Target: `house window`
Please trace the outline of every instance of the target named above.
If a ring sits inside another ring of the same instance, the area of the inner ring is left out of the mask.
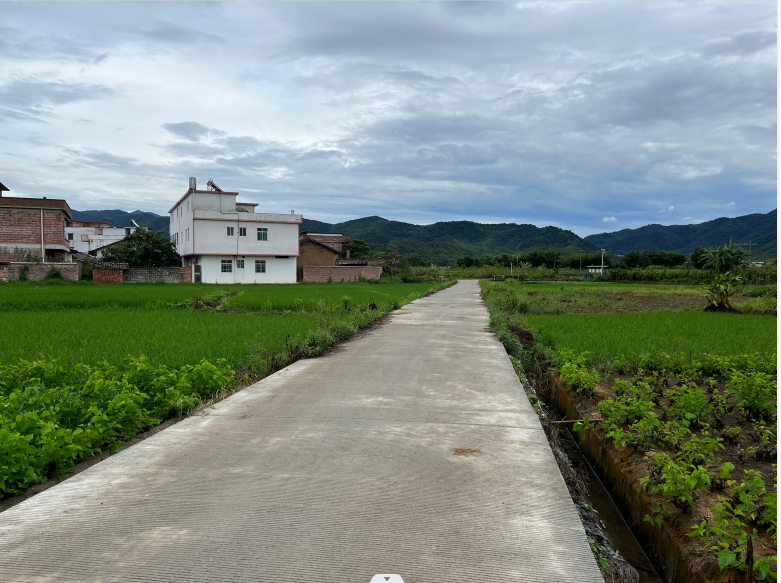
[[[187,228],[185,232],[186,241],[189,241],[190,239],[189,228]]]
[[[230,259],[224,259],[222,260],[221,261],[221,272],[226,273],[232,273],[232,260]]]
[[[257,240],[262,241],[267,241],[268,239],[268,232],[267,234],[268,229],[266,228],[257,228]]]
[[[247,232],[246,228],[239,228],[239,236],[243,236],[242,237],[246,236]]]
[[[67,235],[67,239],[71,241],[74,240],[74,237],[72,233],[68,233]]]
[[[187,211],[188,213],[190,209],[189,208],[189,201],[187,201],[187,205],[186,209],[187,207]]]
[[[244,259],[237,259],[236,261],[236,265],[237,269],[244,269]]]
[[[258,273],[265,273],[266,271],[266,261],[264,260],[255,260],[255,272]]]
[[[233,236],[234,234],[234,227],[227,227],[227,236]]]

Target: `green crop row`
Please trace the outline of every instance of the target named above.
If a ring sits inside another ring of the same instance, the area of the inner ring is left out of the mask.
[[[106,363],[90,366],[81,364],[64,366],[55,361],[22,361],[17,364],[0,367],[0,495],[22,492],[25,487],[59,474],[73,465],[75,461],[98,452],[107,447],[115,447],[144,428],[153,426],[172,416],[186,413],[202,399],[236,385],[235,372],[223,361],[212,364],[205,361],[193,366],[187,365],[177,369],[154,366],[145,358],[128,358],[122,364],[113,366]]]
[[[762,473],[752,469],[733,479],[734,464],[721,458],[727,444],[738,444],[737,457],[744,462],[749,458],[760,461],[776,460],[776,408],[777,388],[775,355],[703,356],[693,360],[662,353],[645,357],[633,379],[615,378],[610,390],[613,396],[602,395],[598,405],[599,418],[595,421],[586,416],[574,429],[598,428],[619,448],[629,446],[642,452],[659,451],[645,458],[649,465],[648,477],[640,479],[644,489],[662,501],[645,519],[661,527],[664,516],[676,510],[689,513],[703,493],[728,491],[729,495],[710,508],[713,519],[704,520],[692,527],[689,536],[700,538],[715,555],[721,568],[754,569],[759,580],[775,579],[774,556],[756,558],[748,545],[754,539],[759,545],[765,536],[776,538],[776,492],[768,493]],[[560,377],[579,392],[593,392],[594,383],[584,384],[582,379],[602,376],[585,366],[587,355],[561,351]],[[626,373],[625,365],[619,361],[609,372]],[[723,419],[729,414],[738,424],[726,426]]]

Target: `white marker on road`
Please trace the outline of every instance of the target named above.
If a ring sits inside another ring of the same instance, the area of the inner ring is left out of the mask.
[[[402,577],[396,574],[376,574],[372,579],[370,583],[404,583]]]

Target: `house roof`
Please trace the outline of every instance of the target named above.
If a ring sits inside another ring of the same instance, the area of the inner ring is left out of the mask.
[[[339,252],[331,247],[316,240],[311,238],[305,237],[300,240],[298,244],[311,243],[320,246],[330,251],[336,255],[340,254]]]
[[[190,189],[185,192],[169,210],[168,212],[171,213],[185,198],[191,194],[198,193],[214,194],[227,195],[231,195],[238,196],[239,192],[231,192],[225,191],[221,192],[206,190],[194,190]]]
[[[0,192],[6,191],[10,191],[10,189],[8,188],[0,182]]]
[[[72,218],[72,212],[66,201],[61,199],[50,199],[44,198],[40,199],[34,198],[10,197],[0,197],[0,207],[34,208],[39,209],[39,208],[54,209],[60,210],[64,212],[69,220]]]

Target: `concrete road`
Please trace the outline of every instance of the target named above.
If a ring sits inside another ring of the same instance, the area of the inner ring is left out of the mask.
[[[345,344],[330,356],[301,361],[218,404],[207,415],[191,417],[64,482],[0,514],[0,582],[27,581],[208,582],[259,581],[271,583],[368,583],[376,573],[396,573],[407,583],[602,582],[583,529],[542,430],[503,349],[491,333],[476,281],[466,281],[396,311],[385,325]],[[482,453],[467,456],[453,455],[456,448],[474,448]]]

